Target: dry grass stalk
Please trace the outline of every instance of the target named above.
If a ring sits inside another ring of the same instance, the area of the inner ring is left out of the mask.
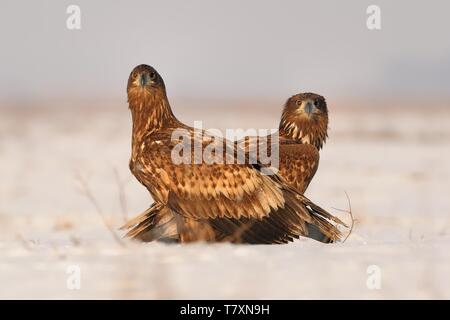
[[[125,183],[121,178],[119,172],[116,167],[115,169],[114,167],[114,174],[115,178],[118,188],[119,202],[124,223],[128,222],[128,218],[127,211],[128,213],[127,206],[127,200],[125,194],[125,190],[124,185],[125,187]]]
[[[104,224],[110,232],[112,234],[113,238],[121,247],[125,247],[126,245],[125,244],[119,235],[115,232],[114,227],[110,225],[110,224],[106,219],[100,206],[98,202],[92,193],[87,182],[81,174],[77,173],[76,178],[80,184],[80,190],[83,195],[85,195],[94,207],[97,214],[101,217]]]
[[[352,212],[352,208],[350,199],[347,192],[345,191],[344,190],[348,203],[349,209],[347,210],[340,209],[336,208],[332,208],[341,212],[344,212],[349,214],[351,219],[351,223],[350,228],[348,233],[342,242],[343,244],[348,239],[352,232],[356,221],[357,221],[354,217]]]

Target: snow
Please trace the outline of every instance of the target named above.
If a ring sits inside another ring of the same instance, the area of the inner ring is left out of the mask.
[[[333,208],[348,209],[345,191],[349,195],[356,223],[353,232],[345,243],[326,245],[305,239],[283,246],[256,246],[221,244],[168,245],[159,243],[144,244],[114,237],[106,224],[116,230],[124,220],[144,210],[152,201],[146,192],[129,173],[128,165],[131,123],[126,104],[111,103],[102,107],[79,106],[13,109],[3,105],[0,129],[0,298],[78,299],[91,298],[249,299],[364,298],[372,299],[425,298],[450,299],[450,202],[449,198],[450,154],[450,108],[444,107],[434,110],[398,108],[386,109],[330,106],[330,138],[321,154],[321,161],[318,172],[307,192],[307,196],[345,221],[351,221],[347,214]],[[205,106],[184,108],[181,100],[174,112],[184,121],[192,124],[194,120],[204,119],[204,129],[215,125],[220,128],[276,127],[279,108],[256,107],[250,104],[222,109],[227,114],[208,113]],[[71,289],[69,284],[73,265],[80,268],[80,289]],[[86,182],[99,207],[98,211],[80,186],[80,179]],[[379,290],[370,285],[373,276],[373,265],[379,272]]]

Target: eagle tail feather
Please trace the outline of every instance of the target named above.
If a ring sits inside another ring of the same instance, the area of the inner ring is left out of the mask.
[[[296,193],[295,198],[288,203],[297,207],[295,211],[300,213],[299,219],[302,223],[299,223],[300,229],[300,235],[306,237],[325,243],[334,243],[341,239],[343,235],[337,226],[341,225],[347,227],[341,220],[335,217],[314,203],[303,195]],[[302,206],[297,206],[299,201]],[[290,200],[290,197],[286,198]]]
[[[130,229],[125,235],[125,237],[139,240],[145,242],[150,242],[155,240],[169,243],[178,242],[178,237],[177,226],[174,218],[168,208],[158,203],[154,203],[152,206],[141,214],[129,221],[120,228],[121,230]]]

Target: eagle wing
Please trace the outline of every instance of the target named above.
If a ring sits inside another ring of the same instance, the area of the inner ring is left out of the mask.
[[[277,210],[284,206],[285,201],[281,184],[270,176],[263,175],[253,166],[248,164],[214,163],[205,163],[202,159],[201,163],[194,163],[194,156],[188,164],[175,164],[172,158],[172,151],[178,142],[172,140],[168,131],[166,134],[160,133],[156,136],[149,137],[144,143],[139,159],[140,167],[137,173],[141,182],[147,186],[149,190],[157,201],[171,206],[188,218],[199,219],[229,218],[240,219],[240,217],[261,219],[266,216],[273,210]],[[194,135],[192,145],[199,143],[204,151],[211,141],[206,141],[200,137]],[[223,151],[226,157],[233,157],[233,153]]]
[[[319,227],[321,237],[325,235],[324,241],[334,241],[341,236],[340,232],[329,220],[340,223],[320,207],[312,208],[313,204],[306,198],[287,185],[276,175],[261,175],[258,165],[240,164],[207,164],[203,162],[190,164],[175,164],[172,158],[172,150],[176,143],[169,138],[169,132],[161,133],[144,141],[139,158],[140,168],[134,171],[140,181],[145,184],[157,201],[166,205],[184,219],[191,219],[214,227],[216,241],[223,241],[254,243],[285,243],[303,235],[308,236],[313,225]],[[195,136],[193,140],[205,147],[205,140]]]
[[[178,241],[178,233],[176,221],[173,215],[168,207],[159,203],[155,202],[145,211],[134,218],[130,219],[127,223],[120,227],[121,230],[131,229],[124,235],[127,237],[138,239],[142,241],[147,242],[158,240],[169,242]]]
[[[319,151],[313,144],[303,144],[293,140],[280,137],[279,140],[279,173],[287,183],[299,192],[303,194],[306,190],[318,168],[320,156]],[[270,141],[270,136],[265,137],[247,137],[237,142],[236,145],[242,147],[248,152],[257,148],[265,150],[270,155],[272,151]]]

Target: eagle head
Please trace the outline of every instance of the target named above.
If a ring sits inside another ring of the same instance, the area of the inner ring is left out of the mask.
[[[296,140],[302,143],[314,144],[319,150],[322,147],[327,137],[328,123],[328,113],[327,104],[323,96],[313,93],[299,93],[289,98],[285,104],[280,123],[280,134],[285,136],[287,138]]]
[[[151,66],[142,64],[135,67],[131,72],[128,79],[127,92],[128,96],[128,100],[130,103],[135,102],[140,102],[148,100],[153,97],[162,95],[165,96],[165,85],[163,80],[159,73]]]
[[[301,93],[293,96],[288,99],[284,110],[298,117],[302,118],[306,121],[313,121],[319,118],[324,115],[326,116],[328,113],[327,105],[324,97],[320,95],[313,93]]]

